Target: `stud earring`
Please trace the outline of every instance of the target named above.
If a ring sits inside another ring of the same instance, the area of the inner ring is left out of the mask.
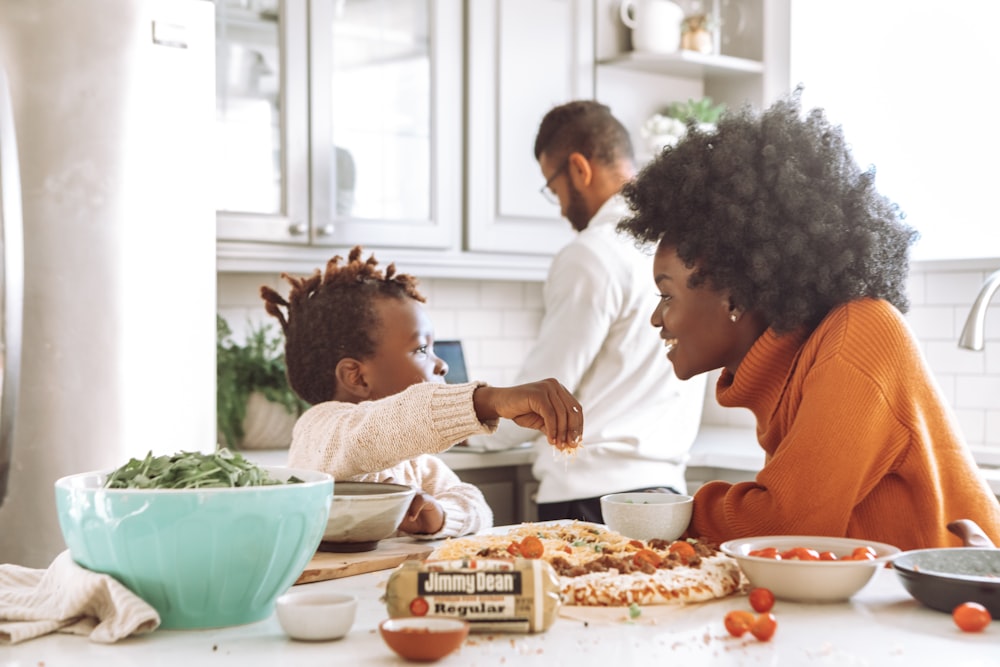
[[[729,318],[731,322],[735,323],[738,321],[739,317],[738,313],[734,312],[731,312]]]

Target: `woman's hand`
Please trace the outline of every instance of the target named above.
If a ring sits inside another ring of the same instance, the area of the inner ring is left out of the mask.
[[[444,526],[444,511],[434,497],[423,493],[418,490],[411,502],[406,513],[397,530],[412,534],[433,534],[439,532]]]
[[[584,422],[582,408],[574,396],[558,381],[552,378],[513,387],[499,387],[481,386],[472,394],[477,415],[481,421],[499,418],[511,419],[520,426],[539,430],[545,434],[549,443],[560,449],[571,449],[579,446],[582,439]]]

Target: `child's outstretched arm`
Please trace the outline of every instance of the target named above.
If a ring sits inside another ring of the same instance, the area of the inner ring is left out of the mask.
[[[582,439],[584,422],[582,408],[572,393],[556,380],[552,378],[512,387],[500,387],[482,386],[476,389],[473,395],[473,402],[478,418],[483,421],[499,418],[511,419],[520,426],[535,429],[545,434],[549,443],[560,449],[575,448]]]

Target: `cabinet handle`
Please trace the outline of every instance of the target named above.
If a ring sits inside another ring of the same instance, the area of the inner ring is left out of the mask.
[[[320,227],[317,231],[318,236],[324,237],[328,237],[333,235],[334,231],[334,224],[327,224]]]
[[[291,236],[302,236],[306,234],[308,230],[307,225],[301,222],[294,222],[289,225],[288,230]]]

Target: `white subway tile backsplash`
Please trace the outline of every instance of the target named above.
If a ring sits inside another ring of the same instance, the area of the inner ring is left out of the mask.
[[[433,284],[433,302],[428,296],[428,303],[437,308],[473,308],[481,306],[479,283],[475,281],[441,280],[436,280]]]
[[[524,306],[524,282],[505,282],[491,281],[482,283],[480,289],[480,301],[479,306],[483,308],[519,308]]]
[[[967,442],[972,443],[981,443],[985,441],[986,429],[986,421],[985,414],[982,410],[972,409],[956,409],[954,412],[962,432]]]
[[[945,339],[954,337],[957,341],[958,334],[955,330],[954,318],[954,307],[946,306],[913,306],[906,315],[906,319],[917,337],[922,340],[931,339]]]
[[[505,311],[500,309],[490,309],[483,307],[472,309],[466,309],[459,312],[457,319],[457,336],[462,339],[493,337],[499,335]]]
[[[982,353],[959,348],[956,340],[937,341],[933,340],[925,343],[924,347],[928,362],[936,374],[982,374],[985,370],[985,359]]]
[[[907,294],[909,298],[911,307],[912,308],[926,304],[926,278],[924,273],[911,272],[907,281]]]
[[[910,272],[907,286],[912,308],[906,317],[918,340],[946,400],[953,406],[966,439],[977,449],[995,449],[1000,457],[1000,293],[987,313],[985,351],[975,352],[958,349],[957,340],[970,308],[989,271],[978,268],[974,270],[938,269],[922,264]],[[536,337],[543,310],[542,283],[538,282],[421,279],[419,289],[428,299],[427,306],[439,338],[462,338],[471,376],[496,385],[513,384],[522,361]],[[248,317],[255,322],[276,321],[265,313],[258,292],[261,284],[267,284],[287,295],[288,285],[275,274],[218,274],[218,309],[236,332],[243,332]],[[749,411],[721,408],[714,400],[715,372],[709,378],[703,424],[753,427],[754,421]]]
[[[982,271],[950,272],[930,273],[926,274],[926,304],[959,304],[966,303],[971,305],[979,291],[984,279],[984,275]]]
[[[502,324],[500,331],[504,337],[517,337],[532,340],[536,337],[539,330],[542,318],[542,312],[539,310],[508,310],[503,313]]]
[[[1000,405],[1000,396],[996,396],[992,409],[987,410],[985,414],[986,430],[984,441],[988,444],[1000,448],[1000,408],[995,407]]]
[[[1000,403],[1000,377],[980,375],[981,376],[957,376],[956,381],[956,393],[955,406],[962,409],[979,408],[983,410],[996,409]]]
[[[543,283],[524,283],[524,305],[526,308],[537,309],[540,311],[544,310],[543,287]]]

